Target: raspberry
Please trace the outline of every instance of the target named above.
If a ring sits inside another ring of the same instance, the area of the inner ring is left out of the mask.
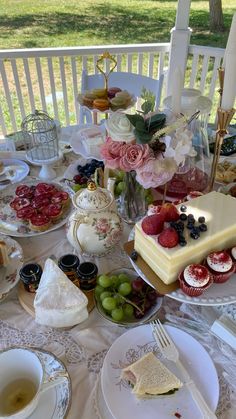
[[[145,233],[148,235],[156,235],[160,233],[163,229],[164,221],[164,217],[160,214],[153,214],[155,215],[151,215],[144,218],[141,225],[144,232]]]
[[[171,248],[175,247],[179,243],[179,239],[178,234],[175,229],[174,229],[170,227],[162,231],[160,235],[158,237],[158,241],[159,243],[162,247]]]

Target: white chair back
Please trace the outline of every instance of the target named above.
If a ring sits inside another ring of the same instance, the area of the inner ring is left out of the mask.
[[[164,75],[161,76],[160,79],[155,79],[145,76],[133,73],[123,72],[114,72],[110,74],[108,81],[108,87],[118,87],[122,89],[127,91],[135,96],[135,97],[140,98],[143,87],[147,90],[152,92],[155,97],[155,110],[159,107],[160,103],[162,88],[163,87]],[[82,79],[81,83],[82,87],[82,94],[89,90],[96,88],[104,88],[104,77],[102,74],[98,74],[88,75],[85,69],[82,73]],[[83,107],[80,107],[80,123],[84,123],[84,116],[88,124],[93,120],[91,119]]]

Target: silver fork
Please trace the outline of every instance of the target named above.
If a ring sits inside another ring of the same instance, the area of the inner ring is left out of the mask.
[[[184,379],[184,383],[189,390],[195,402],[200,410],[202,414],[202,418],[207,419],[217,419],[216,415],[214,414],[205,401],[202,395],[189,375],[189,374],[181,362],[179,358],[179,354],[178,350],[168,334],[161,323],[159,319],[149,323],[152,328],[153,335],[163,356],[167,359],[175,363],[181,372]]]

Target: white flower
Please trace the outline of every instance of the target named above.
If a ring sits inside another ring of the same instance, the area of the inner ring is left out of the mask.
[[[173,137],[173,138],[167,136],[163,139],[163,143],[164,141],[166,145],[165,157],[172,158],[174,158],[178,166],[182,164],[184,164],[186,156],[193,156],[194,148],[193,150],[192,143],[192,139],[193,135],[192,132],[185,128],[181,128],[177,129]]]
[[[134,128],[124,113],[120,112],[114,112],[105,123],[108,134],[109,137],[114,141],[119,141],[127,143],[135,142]]]

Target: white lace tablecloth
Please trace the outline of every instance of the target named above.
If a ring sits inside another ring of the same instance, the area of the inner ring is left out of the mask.
[[[88,320],[79,325],[67,330],[54,329],[37,325],[34,320],[21,306],[18,300],[16,289],[0,305],[0,349],[15,345],[41,348],[52,352],[64,362],[69,372],[72,382],[72,403],[68,419],[112,419],[103,401],[100,385],[100,371],[107,351],[116,338],[126,331],[126,329],[106,321],[98,313],[95,308],[90,314]],[[192,335],[206,348],[215,363],[218,372],[220,384],[220,398],[216,416],[221,419],[236,419],[236,352],[209,333],[209,329],[211,324],[209,310],[214,310],[179,303],[165,296],[159,316]],[[35,238],[17,238],[24,251],[25,262],[36,261],[43,264],[46,258],[52,255],[58,258],[62,255],[73,251],[65,236],[65,227],[55,231]],[[115,268],[130,267],[129,261],[123,250],[122,243],[109,256],[94,260],[99,268],[99,272],[107,272]],[[129,231],[126,227],[124,234],[123,241],[127,240]],[[236,308],[232,306],[232,311]],[[84,260],[81,255],[80,259]]]

